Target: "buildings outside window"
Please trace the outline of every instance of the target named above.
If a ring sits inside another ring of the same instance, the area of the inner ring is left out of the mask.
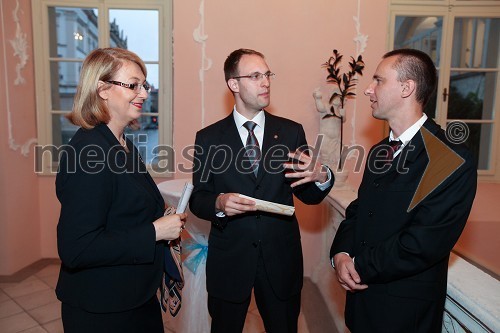
[[[172,170],[172,157],[157,159],[158,148],[171,146],[172,138],[171,123],[172,91],[161,87],[172,87],[172,62],[171,29],[171,1],[145,0],[131,8],[129,1],[90,0],[83,2],[68,0],[52,1],[32,0],[34,27],[34,40],[37,98],[37,108],[39,143],[43,146],[55,146],[53,153],[42,155],[43,173],[52,173],[56,171],[58,157],[57,148],[69,142],[77,128],[68,122],[65,116],[71,111],[82,64],[85,57],[97,47],[118,47],[128,49],[136,53],[145,61],[148,72],[147,81],[152,87],[149,97],[143,107],[143,115],[140,119],[140,130],[126,129],[126,135],[138,146],[140,153],[154,175],[159,176],[169,175]],[[144,47],[144,37],[147,36],[147,47]]]

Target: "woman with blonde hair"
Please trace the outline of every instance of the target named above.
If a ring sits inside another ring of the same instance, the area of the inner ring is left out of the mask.
[[[160,307],[156,294],[161,284],[167,241],[179,238],[187,214],[164,216],[164,201],[133,143],[125,138],[124,129],[131,123],[137,122],[141,115],[141,110],[150,90],[146,80],[147,71],[144,62],[134,53],[124,49],[114,48],[103,48],[92,51],[84,60],[72,111],[67,118],[74,124],[80,126],[62,155],[56,180],[56,194],[62,206],[57,231],[58,251],[62,262],[56,293],[62,304],[62,319],[65,332],[164,332]]]

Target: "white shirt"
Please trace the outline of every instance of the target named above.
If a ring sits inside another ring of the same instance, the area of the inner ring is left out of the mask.
[[[248,119],[236,111],[236,105],[233,110],[233,114],[234,120],[240,136],[243,146],[245,146],[248,135],[248,130],[243,126],[248,120],[253,121],[256,125],[253,131],[258,141],[260,149],[262,149],[263,137],[264,133],[265,117],[263,110],[259,111],[254,117],[253,119]]]
[[[233,109],[233,117],[241,139],[243,146],[245,146],[248,134],[248,130],[242,125],[249,121],[253,121],[256,125],[253,131],[258,141],[260,149],[262,150],[262,146],[264,133],[265,119],[265,114],[263,110],[259,111],[252,119],[248,119],[239,113],[236,109],[236,104]],[[315,183],[320,190],[324,190],[329,187],[332,177],[330,170],[328,168],[328,174],[327,179],[324,183],[316,182]]]
[[[389,137],[389,141],[400,140],[402,143],[401,147],[394,153],[394,157],[396,157],[401,151],[411,140],[420,129],[428,118],[426,114],[423,114],[421,118],[401,134],[398,138],[394,138],[394,135],[392,129],[390,132]]]

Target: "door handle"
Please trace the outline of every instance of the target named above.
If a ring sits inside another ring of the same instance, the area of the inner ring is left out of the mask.
[[[443,96],[443,102],[446,102],[448,94],[447,89],[448,88],[444,88],[442,96]]]

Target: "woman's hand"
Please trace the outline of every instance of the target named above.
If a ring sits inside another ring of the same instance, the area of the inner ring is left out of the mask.
[[[184,228],[184,225],[187,218],[186,212],[181,214],[177,214],[164,216],[160,218],[153,222],[156,234],[156,241],[165,240],[172,240],[177,239]]]

